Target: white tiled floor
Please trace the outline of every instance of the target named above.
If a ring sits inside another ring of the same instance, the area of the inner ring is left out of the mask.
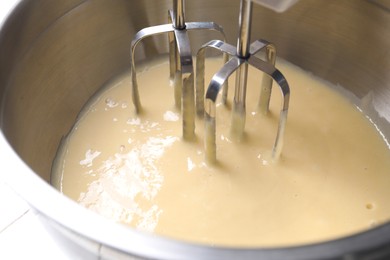
[[[28,205],[21,199],[4,183],[0,179],[0,205],[1,209],[0,220],[0,234],[8,228],[12,223],[25,214],[29,211]]]
[[[0,259],[17,259],[45,259],[68,260],[67,254],[61,246],[51,236],[46,230],[35,212],[9,187],[0,179]]]

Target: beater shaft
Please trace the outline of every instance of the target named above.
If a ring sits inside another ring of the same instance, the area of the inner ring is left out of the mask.
[[[248,67],[247,63],[242,64],[244,65],[238,67],[236,71],[236,75],[235,90],[233,102],[232,120],[231,127],[231,136],[236,139],[240,140],[244,132],[246,115],[246,89],[247,81]],[[237,41],[237,51],[236,56],[242,58],[247,59],[250,55],[249,51],[250,41],[251,21],[252,5],[252,1],[240,1],[239,28],[239,35]]]

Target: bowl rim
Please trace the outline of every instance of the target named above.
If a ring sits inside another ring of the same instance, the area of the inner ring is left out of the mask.
[[[338,259],[347,256],[354,257],[383,254],[390,255],[390,222],[360,233],[329,241],[297,246],[266,248],[237,248],[214,246],[208,246],[180,241],[135,230],[110,221],[84,208],[60,193],[41,178],[19,157],[8,141],[1,129],[0,134],[0,147],[1,163],[0,178],[28,203],[32,207],[50,219],[57,225],[64,227],[92,241],[132,255],[149,258],[168,259],[214,259],[218,258],[229,259],[277,259]],[[0,36],[8,17],[12,16],[16,9],[21,8],[22,0],[14,0],[15,5],[11,4],[6,17],[0,17]],[[1,122],[1,127],[5,122]]]

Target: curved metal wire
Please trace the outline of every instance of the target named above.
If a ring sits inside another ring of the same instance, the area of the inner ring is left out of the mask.
[[[145,28],[136,33],[131,43],[131,68],[132,90],[132,98],[136,113],[140,113],[142,109],[138,87],[136,72],[135,55],[138,44],[144,39],[153,35],[168,33],[169,45],[170,77],[174,83],[175,101],[176,107],[182,110],[183,126],[183,139],[188,140],[195,138],[195,118],[194,73],[191,48],[187,30],[213,30],[222,34],[224,41],[225,37],[222,27],[213,22],[192,22],[186,23],[184,13],[184,0],[173,0],[173,11],[168,11],[168,19],[170,23]]]

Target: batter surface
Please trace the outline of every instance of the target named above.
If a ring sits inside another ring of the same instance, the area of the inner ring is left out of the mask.
[[[136,228],[179,239],[214,245],[243,246],[276,246],[301,244],[331,239],[367,229],[390,219],[390,188],[390,154],[388,145],[374,126],[358,108],[324,83],[291,65],[279,60],[277,65],[289,82],[292,92],[283,151],[280,159],[276,163],[268,160],[275,137],[281,102],[279,90],[274,86],[271,101],[271,114],[265,115],[258,112],[257,105],[260,89],[261,73],[250,69],[248,82],[246,132],[242,142],[234,142],[229,137],[231,107],[217,106],[217,146],[218,166],[209,166],[204,162],[203,139],[204,126],[201,119],[196,122],[196,141],[184,142],[181,138],[181,113],[175,109],[173,89],[169,84],[168,62],[158,61],[137,75],[144,112],[136,116],[131,100],[131,80],[128,73],[114,80],[87,105],[71,132],[62,143],[53,167],[52,182],[61,192],[88,208],[108,218]],[[221,65],[220,60],[215,59],[206,62],[206,83]],[[233,95],[234,78],[229,95]]]

